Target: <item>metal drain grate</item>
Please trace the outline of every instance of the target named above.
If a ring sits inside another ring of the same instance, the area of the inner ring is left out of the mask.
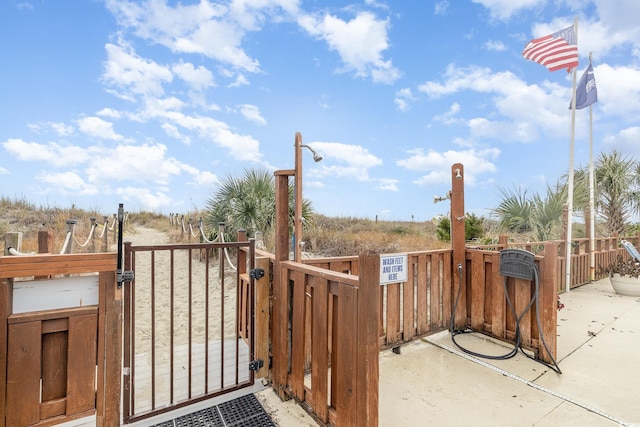
[[[224,427],[226,426],[215,407],[211,408],[208,408],[180,417],[174,420],[175,424],[175,427],[193,427],[197,426],[218,427]]]
[[[275,425],[258,400],[254,395],[250,394],[218,405],[211,408],[207,408],[181,417],[155,425],[154,427],[265,427],[277,427]]]
[[[221,404],[217,407],[224,421],[226,426],[276,426],[267,414],[260,403],[254,395],[247,395]]]

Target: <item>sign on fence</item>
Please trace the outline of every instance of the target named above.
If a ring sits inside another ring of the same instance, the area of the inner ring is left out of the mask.
[[[408,273],[408,267],[407,254],[390,254],[386,255],[380,255],[380,284],[397,283],[407,281]]]

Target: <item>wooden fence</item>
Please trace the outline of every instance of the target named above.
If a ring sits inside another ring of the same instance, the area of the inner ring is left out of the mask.
[[[279,262],[275,268],[279,270],[275,276],[282,279],[274,282],[273,333],[273,387],[283,396],[293,397],[309,409],[310,413],[322,424],[357,426],[375,426],[378,421],[378,363],[379,255],[364,254],[359,257],[360,277],[331,271],[290,261]],[[306,354],[310,354],[310,364],[305,359]]]
[[[116,254],[101,254],[13,256],[0,257],[0,321],[4,326],[0,330],[0,426],[47,426],[94,414],[98,426],[120,425],[121,328],[122,308],[120,293],[116,283]],[[32,280],[36,277],[51,278],[57,275],[82,275],[83,282],[87,273],[97,273],[97,300],[95,304],[83,305],[81,300],[77,307],[65,305],[61,308],[26,311],[18,309],[17,287],[30,288],[39,293],[46,293],[53,280]]]

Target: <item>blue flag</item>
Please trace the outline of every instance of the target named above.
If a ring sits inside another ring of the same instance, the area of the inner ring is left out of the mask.
[[[587,107],[598,101],[597,96],[597,89],[591,62],[581,78],[576,88],[576,109],[582,109]],[[571,110],[571,105],[569,107]]]

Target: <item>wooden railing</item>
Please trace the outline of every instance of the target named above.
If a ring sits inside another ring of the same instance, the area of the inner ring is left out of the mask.
[[[373,426],[378,424],[378,361],[379,255],[361,255],[359,259],[360,277],[288,261],[276,262],[275,267],[280,280],[274,281],[273,305],[273,387],[283,396],[293,397],[309,408],[309,412],[322,424],[357,426]],[[305,360],[309,353],[310,363]]]

